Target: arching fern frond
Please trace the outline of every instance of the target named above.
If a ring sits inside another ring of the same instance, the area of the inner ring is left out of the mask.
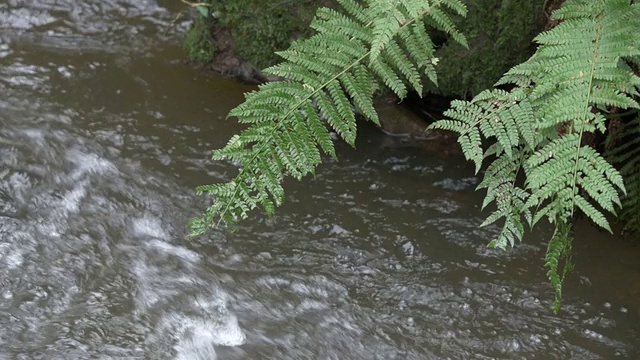
[[[311,26],[317,33],[307,39],[294,42],[289,49],[278,53],[285,61],[267,69],[265,73],[282,77],[287,80],[261,85],[257,91],[247,94],[245,101],[228,114],[251,126],[239,135],[233,137],[223,149],[214,151],[213,160],[231,160],[241,165],[239,172],[234,180],[227,183],[202,186],[196,190],[214,196],[215,201],[202,217],[193,220],[190,225],[194,234],[202,233],[209,227],[221,224],[230,224],[247,217],[249,211],[262,207],[269,215],[285,200],[281,182],[287,175],[299,179],[313,172],[322,159],[321,153],[335,157],[335,151],[326,124],[334,129],[347,143],[354,145],[356,133],[356,111],[369,120],[378,123],[378,118],[373,106],[373,95],[384,84],[401,98],[406,95],[409,87],[422,92],[423,77],[436,81],[433,56],[434,46],[426,31],[427,21],[436,24],[459,42],[466,44],[464,37],[459,33],[449,16],[450,12],[465,16],[466,8],[460,0],[370,0],[366,1],[338,0],[344,12],[320,8]]]

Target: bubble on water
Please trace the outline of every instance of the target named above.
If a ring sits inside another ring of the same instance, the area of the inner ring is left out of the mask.
[[[70,70],[69,67],[61,66],[60,66],[56,68],[59,74],[60,73],[63,77],[68,78],[69,78],[73,75],[72,74]]]
[[[335,224],[334,224],[331,229],[329,233],[331,235],[346,235],[350,233],[350,232],[339,225]]]
[[[258,254],[254,257],[258,260],[270,260],[274,257],[268,252],[262,252]]]
[[[412,242],[411,241],[407,241],[402,245],[402,249],[405,254],[410,256],[414,254],[415,248]]]
[[[9,290],[7,289],[2,292],[2,298],[6,300],[9,300],[13,298],[14,296],[14,294]]]
[[[541,337],[540,335],[536,334],[532,334],[529,339],[532,343],[536,344],[540,344],[542,342]]]
[[[628,309],[624,307],[621,307],[620,310],[620,312],[625,313],[629,312],[628,311]]]
[[[0,58],[3,58],[9,56],[13,52],[10,48],[8,44],[0,44]]]
[[[606,302],[602,305],[606,308],[604,309],[611,309],[612,305],[610,304],[612,303]]]
[[[583,333],[586,337],[598,340],[600,340],[604,338],[605,337],[601,334],[589,329],[585,329],[584,328]]]
[[[408,317],[407,320],[407,325],[411,327],[415,326],[415,321],[413,317]]]
[[[521,346],[521,345],[520,341],[516,339],[512,339],[510,343],[510,346],[511,350],[516,351],[520,350]]]

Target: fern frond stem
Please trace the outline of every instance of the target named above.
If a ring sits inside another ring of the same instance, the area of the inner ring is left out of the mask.
[[[578,149],[575,155],[574,170],[572,188],[572,198],[571,217],[573,217],[576,209],[576,199],[578,194],[576,194],[578,170],[579,166],[579,160],[581,147],[585,126],[584,122],[587,118],[587,114],[590,110],[589,104],[592,92],[592,88],[595,71],[596,61],[595,56],[596,58],[598,52],[601,38],[601,34],[599,32],[596,36],[596,41],[594,45],[594,55],[591,60],[591,67],[589,76],[588,91],[585,101],[582,119],[583,124],[580,128],[580,132],[577,147]],[[572,127],[575,133],[574,124]]]
[[[287,118],[296,111],[298,111],[302,105],[328,86],[332,82],[336,80],[355,66],[363,62],[371,53],[371,48],[366,53],[329,79],[318,88],[311,92],[291,107],[280,119],[281,120]],[[268,145],[271,141],[262,141],[257,149],[247,163],[251,163],[255,161],[259,155]],[[224,216],[230,209],[232,202],[229,201],[222,212],[220,212],[218,219],[216,223],[216,227],[220,226],[224,220]],[[396,35],[417,21],[418,17],[410,20],[401,25],[396,32]],[[272,133],[273,134],[277,133],[282,127],[284,125],[284,121],[280,121],[275,124]],[[438,2],[429,7],[427,11],[423,12],[422,17],[426,16],[435,5],[440,5],[441,1]],[[240,186],[237,186],[231,198],[236,198],[239,194]],[[240,182],[245,180],[239,178],[245,173],[241,170],[236,179]],[[247,167],[246,162],[242,167]],[[272,139],[274,135],[273,135],[268,139]],[[369,25],[373,23],[372,20]]]

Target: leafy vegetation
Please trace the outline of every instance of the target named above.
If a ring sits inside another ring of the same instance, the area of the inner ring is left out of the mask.
[[[442,60],[438,66],[439,82],[438,87],[430,90],[451,97],[466,98],[473,96],[490,87],[511,67],[524,61],[534,52],[530,42],[543,27],[543,0],[523,1],[498,0],[468,1],[464,1],[468,8],[468,17],[454,17],[455,23],[468,39],[469,47],[466,48],[455,42],[445,41],[435,54]]]
[[[259,91],[247,94],[245,102],[231,111],[230,115],[251,126],[240,134],[232,137],[225,147],[214,152],[214,160],[230,160],[242,164],[239,175],[229,183],[200,186],[197,191],[215,196],[215,204],[207,210],[203,217],[192,222],[191,226],[195,233],[202,233],[208,226],[233,223],[248,216],[248,212],[260,206],[270,215],[284,201],[283,178],[289,176],[299,179],[313,172],[322,159],[321,152],[335,158],[335,150],[325,122],[334,129],[347,142],[353,145],[356,134],[356,109],[368,120],[378,123],[377,115],[373,107],[373,96],[383,83],[402,98],[409,92],[403,80],[421,91],[423,74],[435,82],[433,46],[426,31],[426,19],[430,19],[459,42],[465,44],[465,38],[458,32],[445,11],[447,6],[454,11],[464,15],[465,7],[458,0],[448,0],[433,4],[429,1],[403,2],[372,2],[367,8],[352,0],[340,0],[346,15],[327,8],[321,8],[310,26],[318,33],[307,39],[295,42],[288,50],[278,53],[286,62],[264,70],[268,74],[280,76],[292,80],[269,83],[261,86]]]
[[[200,3],[192,3],[199,13],[188,35],[206,38],[211,36],[212,29],[198,27],[198,23],[206,19],[228,29],[233,39],[237,55],[260,69],[280,61],[278,57],[273,51],[286,49],[292,40],[292,38],[310,35],[309,25],[318,6],[317,2],[300,2],[289,0],[262,0],[259,5],[252,1],[236,1],[206,0]],[[202,43],[195,43],[196,47],[186,46],[189,50],[189,55],[195,52],[197,56],[202,50],[197,46]],[[206,46],[203,51],[208,54]],[[215,17],[210,16],[215,13]]]
[[[620,121],[621,118],[619,114],[610,114],[613,118],[612,123],[615,127],[608,135],[607,141],[608,145],[608,150],[605,154],[612,164],[618,166],[620,172],[624,179],[627,195],[622,198],[622,211],[618,218],[623,222],[624,226],[623,231],[632,234],[640,233],[640,113],[637,109],[630,112],[624,116],[632,120],[625,122]]]
[[[461,0],[469,8],[467,17],[452,15],[453,23],[468,37],[469,48],[462,46],[445,34],[431,27],[426,28],[436,47],[435,57],[440,58],[438,87],[427,81],[424,85],[427,91],[449,97],[472,96],[491,86],[512,66],[525,60],[534,52],[530,41],[542,28],[543,21],[542,0],[529,1],[493,0]],[[190,3],[199,12],[194,12],[199,19],[194,20],[194,25],[188,35],[194,38],[201,37],[206,39],[211,37],[211,25],[214,25],[214,32],[224,29],[234,41],[234,55],[261,69],[278,63],[281,59],[274,51],[287,49],[294,39],[311,36],[309,25],[318,6],[335,6],[335,0],[300,1],[282,0],[263,0],[257,7],[255,2],[248,0],[225,1],[217,0],[204,0]],[[213,54],[205,47],[202,51],[195,42],[195,47],[187,45],[188,55]],[[202,16],[215,23],[206,27],[198,26]],[[222,48],[217,55],[225,52]]]
[[[214,58],[216,51],[216,46],[211,31],[211,20],[208,11],[202,7],[198,9],[203,9],[199,16],[195,18],[192,26],[186,34],[185,36],[184,45],[188,56],[190,60],[204,62],[210,61]]]
[[[638,188],[640,184],[638,150],[620,138],[637,144],[640,47],[640,5],[626,0],[569,0],[552,16],[560,22],[555,28],[536,36],[537,50],[532,57],[508,71],[497,84],[499,88],[483,91],[470,101],[454,101],[443,120],[436,122],[432,127],[457,132],[464,155],[475,164],[477,173],[487,164],[479,188],[487,191],[483,206],[496,205],[483,226],[501,221],[503,230],[489,245],[503,249],[522,240],[526,225],[533,227],[544,218],[556,227],[546,253],[548,275],[556,293],[554,308],[558,310],[563,280],[571,269],[572,221],[580,211],[603,229],[611,231],[607,216],[622,207],[631,229],[638,229]],[[467,46],[466,38],[455,25],[452,15],[466,15],[466,6],[460,0],[339,0],[344,12],[321,8],[310,26],[316,33],[307,39],[294,42],[289,49],[278,53],[286,61],[265,71],[289,80],[262,85],[258,91],[247,94],[246,101],[229,113],[250,127],[231,139],[225,147],[214,152],[214,160],[231,160],[241,165],[238,176],[228,183],[200,186],[197,191],[215,196],[215,202],[202,217],[192,221],[191,228],[197,235],[213,225],[232,224],[247,217],[250,211],[260,207],[271,215],[284,200],[283,180],[287,175],[299,179],[314,172],[323,154],[336,157],[327,126],[332,127],[349,145],[355,142],[357,114],[377,124],[378,118],[371,101],[377,90],[386,86],[402,99],[411,88],[422,94],[424,78],[437,84],[435,47],[427,29],[434,26],[463,46]],[[610,141],[609,163],[590,139],[606,132],[614,116],[619,125],[618,136]],[[615,116],[624,109],[630,109],[631,115]]]
[[[466,158],[476,163],[476,173],[485,159],[491,159],[480,187],[487,189],[484,206],[494,202],[497,206],[484,225],[503,219],[504,223],[501,234],[489,244],[502,249],[521,240],[524,232],[523,219],[532,227],[544,217],[557,228],[548,246],[546,260],[548,275],[556,293],[555,307],[557,311],[564,276],[572,266],[570,260],[571,247],[570,222],[578,209],[601,228],[612,231],[603,211],[613,214],[621,205],[620,194],[626,194],[623,176],[597,151],[584,141],[587,135],[606,132],[606,109],[638,109],[637,97],[640,80],[629,65],[640,56],[637,37],[640,26],[640,7],[625,0],[602,1],[568,1],[554,15],[561,23],[553,29],[536,37],[539,46],[533,57],[507,72],[497,85],[511,85],[511,91],[496,90],[483,92],[471,101],[456,101],[445,115],[450,118],[433,124],[435,128],[451,130],[460,133],[459,141]],[[615,153],[622,152],[634,159],[627,166],[637,166],[637,154],[630,154],[619,147]],[[482,139],[493,139],[493,144],[484,151]],[[517,176],[522,170],[525,180],[519,183]]]

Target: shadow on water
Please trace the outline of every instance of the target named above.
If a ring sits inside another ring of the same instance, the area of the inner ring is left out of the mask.
[[[233,233],[217,231],[196,239],[186,237],[185,224],[211,201],[194,195],[194,185],[229,179],[236,170],[228,164],[209,161],[208,150],[222,146],[239,127],[224,117],[250,87],[194,71],[184,64],[178,40],[189,24],[183,19],[169,28],[181,6],[173,1],[94,0],[81,2],[56,0],[10,1],[0,3],[0,301],[0,359],[176,358],[181,359],[504,359],[565,358],[588,359],[638,359],[640,338],[640,272],[638,247],[579,224],[575,249],[577,268],[565,288],[565,304],[557,316],[550,312],[552,293],[541,264],[548,232],[542,229],[516,248],[502,253],[484,247],[497,228],[481,229],[480,195],[472,191],[478,181],[460,159],[408,148],[364,126],[356,151],[339,144],[340,161],[323,164],[316,177],[301,183],[290,182],[286,204],[270,221],[257,214]]]

